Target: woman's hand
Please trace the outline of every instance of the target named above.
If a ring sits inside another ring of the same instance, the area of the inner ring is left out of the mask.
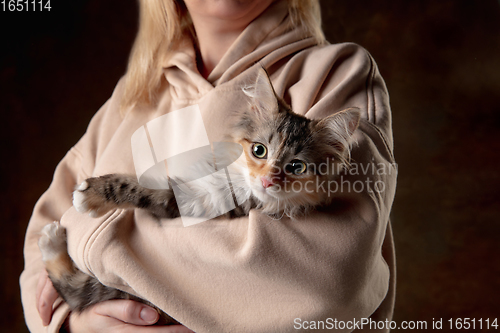
[[[42,320],[44,326],[46,326],[50,323],[53,311],[53,305],[56,300],[59,296],[52,283],[48,276],[48,272],[44,269],[40,274],[36,290],[36,295],[37,309]]]
[[[86,332],[84,333],[99,332],[113,332],[161,333],[194,333],[186,327],[181,325],[161,326],[148,326],[157,322],[159,315],[156,310],[142,303],[130,300],[112,300],[99,303],[87,309],[80,314],[71,313],[68,321],[69,331],[73,333]],[[47,272],[44,269],[40,274],[36,292],[37,307],[44,326],[46,326],[50,323],[52,316],[54,302],[59,296],[48,276]]]
[[[68,332],[73,333],[110,332],[123,333],[195,333],[186,327],[181,325],[161,326],[148,326],[155,323],[159,318],[158,312],[152,308],[142,303],[130,300],[112,300],[102,302],[88,308],[80,314],[71,313],[69,319]]]

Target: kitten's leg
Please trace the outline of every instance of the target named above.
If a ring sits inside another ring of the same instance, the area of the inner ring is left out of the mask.
[[[84,273],[76,268],[67,251],[66,233],[64,228],[57,222],[47,225],[42,230],[42,235],[39,241],[39,246],[46,269],[53,284],[58,293],[69,305],[72,311],[80,312],[93,305],[105,301],[115,299],[129,299],[141,302],[149,305],[157,310],[161,316],[161,320],[156,324],[179,324],[178,322],[149,302],[120,290],[106,286],[101,283],[95,278]]]
[[[134,177],[116,174],[101,176],[102,177],[89,178],[77,187],[73,193],[73,204],[77,211],[84,213],[88,213],[92,217],[98,217],[103,215],[112,209],[121,208],[141,208],[146,209],[158,217],[164,217],[171,218],[180,216],[178,210],[173,193],[172,189],[160,190],[154,190],[145,188],[140,185]]]
[[[67,252],[66,233],[64,228],[57,222],[52,223],[47,225],[42,229],[40,238],[38,244],[42,254],[42,259],[51,279],[60,280],[67,276],[75,274],[75,268],[72,261]]]
[[[65,230],[59,223],[55,222],[47,225],[42,229],[42,235],[38,243],[47,272],[55,288],[59,294],[70,306],[73,311],[82,311],[89,306],[105,300],[116,299],[127,299],[131,296],[119,290],[102,285],[98,280],[82,272],[76,268],[67,251],[66,234]]]

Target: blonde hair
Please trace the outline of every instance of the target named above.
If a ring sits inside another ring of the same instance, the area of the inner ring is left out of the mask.
[[[163,72],[161,65],[177,47],[183,36],[188,35],[195,39],[194,29],[187,8],[182,0],[139,0],[140,10],[138,32],[130,56],[125,81],[125,90],[122,102],[122,108],[129,107],[137,103],[155,104],[155,96],[160,86]],[[288,4],[288,21],[289,29],[299,25],[304,27],[309,34],[315,38],[318,44],[323,44],[325,39],[321,26],[321,14],[319,0],[286,0]]]

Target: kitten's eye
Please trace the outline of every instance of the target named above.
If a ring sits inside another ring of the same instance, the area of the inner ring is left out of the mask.
[[[263,159],[267,157],[267,150],[266,146],[260,143],[254,143],[252,147],[252,152],[254,156],[260,159]]]
[[[307,169],[306,165],[303,161],[299,160],[295,159],[297,160],[293,160],[285,166],[287,172],[293,174],[298,175],[303,174],[306,170]]]

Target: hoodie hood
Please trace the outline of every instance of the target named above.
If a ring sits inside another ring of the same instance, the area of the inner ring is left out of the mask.
[[[220,61],[206,79],[202,77],[197,68],[196,59],[196,52],[190,39],[186,38],[177,51],[164,64],[164,75],[175,103],[185,104],[197,100],[218,86],[230,81],[252,66],[259,62],[262,67],[266,68],[298,51],[316,45],[315,39],[303,29],[299,27],[290,29],[288,18],[288,1],[280,0],[275,2],[245,29],[230,47]]]

